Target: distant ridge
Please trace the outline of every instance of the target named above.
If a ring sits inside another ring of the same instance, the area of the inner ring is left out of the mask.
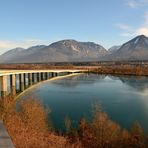
[[[104,47],[100,45],[93,42],[79,42],[75,40],[63,40],[50,44],[49,46],[41,45],[34,46],[27,49],[21,48],[17,48],[10,50],[4,54],[0,55],[0,63],[36,63],[57,62],[79,62],[86,61],[84,62],[95,61],[119,61],[123,60],[128,61],[137,60],[148,60],[148,39],[145,35],[140,35],[129,41],[125,43],[121,46],[114,46],[107,51]]]
[[[138,36],[131,40],[123,44],[117,51],[110,55],[111,56],[106,57],[107,60],[148,60],[148,38],[146,36],[142,35],[141,35],[139,36]]]
[[[117,46],[113,46],[107,50],[111,53],[111,54],[115,52],[119,49],[120,49],[121,45]]]
[[[13,49],[7,52],[0,56],[0,62],[3,63],[33,63],[52,62],[59,62],[78,61],[91,61],[100,59],[103,55],[104,56],[108,54],[108,52],[105,48],[100,45],[96,44],[92,42],[80,42],[73,40],[61,40],[63,41],[55,42],[48,46],[43,46],[45,45],[31,47],[27,49],[23,49],[18,52],[17,53],[16,49]]]

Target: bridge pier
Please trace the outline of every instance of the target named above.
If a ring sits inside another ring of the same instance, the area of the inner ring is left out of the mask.
[[[72,74],[72,72],[68,72],[68,74]]]
[[[45,80],[48,80],[48,74],[49,73],[45,72]]]
[[[23,92],[24,90],[24,74],[19,74],[19,79],[20,87],[20,91]]]
[[[41,80],[41,74],[39,73],[37,73],[37,82],[40,82]]]
[[[35,84],[35,73],[32,73],[32,84]]]
[[[10,75],[10,83],[11,93],[10,94],[14,97],[16,94],[16,75],[14,74],[12,75]]]
[[[0,80],[1,84],[0,83],[1,87],[1,95],[2,99],[6,97],[7,95],[7,90],[8,92],[7,88],[8,90],[7,85],[7,76],[2,76],[0,77],[1,81]]]
[[[54,77],[54,72],[51,72],[51,77]]]
[[[27,88],[26,79],[26,74],[24,72],[24,88],[26,89]]]
[[[44,79],[44,74],[45,73],[41,72],[41,81],[45,80]]]
[[[48,79],[52,77],[51,72],[49,72],[48,75]]]
[[[55,77],[59,76],[58,75],[58,73],[55,73]]]
[[[30,87],[32,84],[32,73],[28,73],[28,81]]]

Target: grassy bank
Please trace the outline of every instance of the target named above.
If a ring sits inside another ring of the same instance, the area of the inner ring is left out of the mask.
[[[88,71],[92,73],[106,74],[110,74],[123,75],[129,75],[144,76],[148,76],[148,67],[144,67],[138,66],[137,67],[131,66],[101,66],[103,67],[93,68],[88,68]]]
[[[103,74],[116,74],[121,75],[119,74],[126,75],[141,75],[148,76],[148,62],[144,61],[146,62],[89,62],[71,63],[52,63],[34,64],[0,64],[0,69],[7,69],[26,70],[30,70],[37,69],[35,70],[56,69],[75,69],[86,70],[90,72],[93,72]]]

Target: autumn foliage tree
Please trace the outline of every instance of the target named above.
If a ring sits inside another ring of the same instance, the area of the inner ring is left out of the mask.
[[[60,137],[56,136],[52,130],[51,132],[52,126],[48,124],[47,118],[49,113],[49,110],[46,110],[39,100],[31,98],[28,98],[20,103],[19,107],[16,111],[16,109],[12,109],[8,111],[5,114],[4,118],[4,122],[11,137],[13,142],[14,143],[16,148],[40,148],[57,147],[63,147],[64,143],[65,142],[63,137]],[[56,139],[58,138],[59,140]]]
[[[131,148],[144,148],[148,147],[148,141],[146,137],[145,137],[142,129],[139,124],[136,123],[133,127],[131,132],[126,131],[128,130],[123,129],[116,123],[111,120],[106,113],[101,111],[97,105],[95,108],[93,119],[92,122],[88,122],[84,119],[81,120],[79,125],[79,129],[71,132],[68,137],[68,141],[75,147],[86,148],[126,148],[124,147]]]
[[[65,118],[66,132],[64,136],[59,135],[52,130],[52,125],[48,121],[48,114],[51,112],[45,108],[40,101],[34,98],[29,98],[22,101],[17,108],[12,107],[11,101],[7,98],[4,102],[2,102],[4,106],[0,109],[3,112],[2,117],[9,133],[16,148],[148,148],[148,137],[144,133],[139,123],[135,123],[132,128],[130,132],[122,128],[116,123],[112,121],[106,113],[102,111],[98,105],[94,105],[92,121],[90,122],[83,118],[81,120],[77,129],[73,129],[71,126],[71,120],[67,117]]]

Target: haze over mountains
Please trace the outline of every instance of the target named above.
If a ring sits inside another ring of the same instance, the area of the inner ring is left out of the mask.
[[[21,48],[16,48],[9,51],[1,55],[0,56],[0,63],[35,63],[56,62],[75,62],[80,61],[78,62],[85,61],[91,61],[112,60],[148,60],[148,39],[145,35],[140,35],[124,44],[121,46],[114,46],[108,50],[107,50],[102,46],[98,44],[91,42],[80,42],[73,40],[63,40],[58,42],[52,43],[52,44],[48,46],[42,45],[34,46],[27,49]]]

